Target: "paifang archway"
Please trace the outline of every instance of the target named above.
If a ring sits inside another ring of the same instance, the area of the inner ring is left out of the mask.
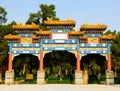
[[[64,20],[54,20],[50,19],[43,22],[46,26],[47,30],[45,31],[39,30],[39,26],[33,23],[30,25],[24,25],[20,23],[16,25],[13,25],[13,28],[20,34],[18,35],[13,35],[9,34],[5,36],[5,40],[6,38],[8,40],[9,52],[9,57],[8,70],[6,73],[5,80],[5,84],[13,84],[14,82],[14,72],[12,69],[12,61],[15,55],[22,54],[31,54],[35,55],[39,58],[40,62],[39,69],[37,73],[37,83],[40,84],[44,84],[45,82],[45,78],[44,80],[45,74],[43,67],[43,62],[44,64],[43,57],[46,52],[51,51],[69,51],[75,54],[77,59],[76,58],[76,63],[75,80],[75,84],[81,84],[85,83],[83,81],[82,71],[80,68],[80,61],[82,56],[88,54],[94,53],[97,54],[101,54],[107,57],[108,62],[107,60],[108,67],[106,73],[107,81],[106,79],[107,84],[112,84],[113,82],[113,73],[111,70],[111,61],[110,48],[111,40],[115,38],[115,36],[111,35],[102,35],[104,30],[108,27],[107,26],[102,24],[97,24],[93,25],[89,24],[83,24],[78,32],[74,30],[75,23],[76,22],[70,19]]]

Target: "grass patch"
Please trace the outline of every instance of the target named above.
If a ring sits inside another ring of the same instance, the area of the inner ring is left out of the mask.
[[[47,83],[50,84],[72,84],[73,82],[69,80],[60,80],[62,81],[58,80],[48,80]]]

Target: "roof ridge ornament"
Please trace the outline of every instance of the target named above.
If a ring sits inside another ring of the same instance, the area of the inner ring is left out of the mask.
[[[23,25],[22,22],[18,22],[17,26],[18,25],[20,26]]]
[[[74,21],[70,18],[67,18],[67,21]]]
[[[87,22],[84,24],[82,25],[89,25],[89,23]]]
[[[98,24],[98,25],[102,25],[99,21]]]
[[[32,21],[32,26],[36,26],[37,25],[33,22]]]
[[[52,21],[53,19],[54,18],[49,18],[48,21]]]

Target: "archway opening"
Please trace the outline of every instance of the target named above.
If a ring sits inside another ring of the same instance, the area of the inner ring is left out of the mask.
[[[13,67],[15,75],[15,82],[20,83],[36,83],[37,73],[37,72],[39,68],[39,61],[38,57],[31,54],[21,54],[19,55],[14,57],[13,62]]]
[[[53,51],[51,52],[50,52],[46,54],[45,53],[44,60],[44,66],[45,72],[46,76],[45,74],[45,78],[47,82],[48,83],[73,83],[74,81],[74,75],[76,67],[76,59],[75,54],[71,53],[72,52],[62,51]]]
[[[106,68],[106,64],[107,60],[106,62],[106,57],[99,54],[88,54],[84,56],[83,56],[81,60],[81,68],[83,71],[83,79],[84,83],[88,84],[86,83],[92,84],[93,82],[93,84],[97,83],[98,84],[103,81],[105,81],[105,74]]]

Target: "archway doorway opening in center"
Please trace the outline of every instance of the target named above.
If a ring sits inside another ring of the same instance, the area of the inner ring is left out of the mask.
[[[76,59],[75,54],[71,53],[72,52],[62,51],[54,51],[50,52],[46,54],[45,53],[44,60],[44,65],[45,75],[45,79],[47,83],[67,83],[71,84],[69,83],[74,83],[75,72],[76,66]]]

